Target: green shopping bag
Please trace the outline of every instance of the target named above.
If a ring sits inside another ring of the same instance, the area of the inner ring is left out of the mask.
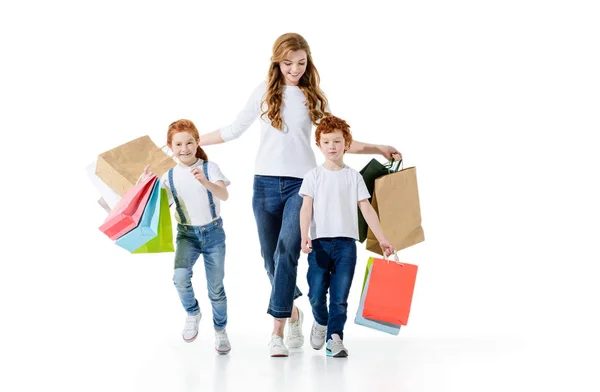
[[[174,252],[172,224],[166,189],[161,188],[160,207],[158,229],[156,237],[148,242],[144,245],[132,252],[134,254],[155,253],[170,252]]]
[[[372,159],[360,172],[370,195],[369,202],[371,202],[373,196],[375,179],[397,171],[402,160],[398,161],[391,160],[384,165],[375,159]],[[359,239],[360,243],[364,242],[367,237],[368,229],[368,225],[363,216],[361,211],[358,207],[358,217]]]

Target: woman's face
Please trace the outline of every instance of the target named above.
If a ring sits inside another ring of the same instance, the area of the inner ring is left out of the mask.
[[[306,70],[308,60],[306,52],[303,50],[298,50],[296,51],[292,51],[288,53],[284,60],[280,62],[279,66],[284,78],[284,82],[286,85],[297,86],[301,78]]]

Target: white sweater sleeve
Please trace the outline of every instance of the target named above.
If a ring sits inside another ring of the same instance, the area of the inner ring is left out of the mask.
[[[233,123],[220,129],[221,138],[226,142],[238,138],[245,132],[260,115],[260,107],[261,101],[266,91],[266,82],[261,82],[254,90],[242,111],[238,115]]]

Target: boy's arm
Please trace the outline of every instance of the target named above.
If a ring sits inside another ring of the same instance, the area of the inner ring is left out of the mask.
[[[313,199],[309,196],[303,195],[303,202],[300,213],[300,219],[301,241],[302,251],[305,253],[310,253],[312,250],[312,245],[311,240],[309,237],[309,229],[312,217],[313,207]]]
[[[379,242],[382,250],[387,256],[391,255],[393,252],[393,246],[389,243],[385,237],[379,220],[377,214],[369,202],[367,198],[358,202],[359,207],[368,225]]]

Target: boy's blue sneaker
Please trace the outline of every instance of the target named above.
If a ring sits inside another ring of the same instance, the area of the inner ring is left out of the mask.
[[[338,358],[347,357],[348,355],[348,350],[344,347],[343,342],[340,338],[338,334],[332,334],[331,339],[328,340],[326,348],[326,355],[329,356]]]

